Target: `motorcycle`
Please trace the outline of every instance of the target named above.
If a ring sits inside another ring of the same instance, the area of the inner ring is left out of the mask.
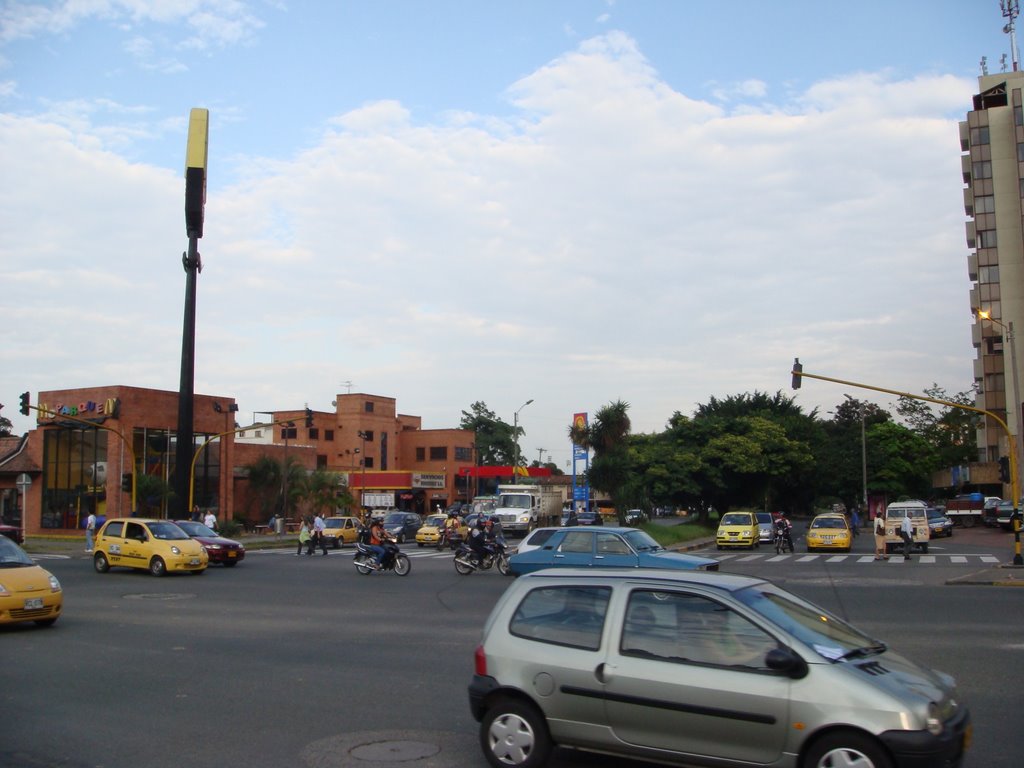
[[[374,571],[392,571],[400,576],[407,576],[411,569],[411,562],[406,554],[401,552],[394,539],[390,539],[383,544],[385,551],[380,564],[377,563],[375,554],[364,542],[356,542],[357,551],[353,561],[355,567],[360,574],[367,575]]]
[[[477,570],[489,570],[493,564],[501,575],[509,575],[510,567],[506,548],[500,542],[491,542],[486,546],[487,552],[481,559],[467,544],[460,544],[454,558],[454,565],[457,572],[462,575],[468,575]]]
[[[795,552],[790,534],[777,527],[774,530],[773,541],[775,548],[777,554],[781,554],[786,552],[787,548],[790,553]]]
[[[446,526],[442,526],[439,531],[437,546],[437,550],[443,550],[447,548],[455,549],[456,545],[461,543],[462,538],[457,528]]]

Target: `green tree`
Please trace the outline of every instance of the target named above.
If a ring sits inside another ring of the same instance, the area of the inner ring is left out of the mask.
[[[629,404],[620,400],[604,406],[597,411],[592,421],[586,427],[573,424],[568,431],[569,438],[574,444],[593,451],[594,456],[590,463],[587,479],[591,487],[608,494],[616,510],[620,524],[624,523],[624,516],[630,500],[635,498],[639,490],[639,480],[633,476],[633,457],[630,450],[629,440],[631,424],[628,414]]]
[[[325,513],[329,515],[333,514],[338,507],[350,507],[354,504],[354,500],[346,485],[344,485],[342,475],[322,468],[318,468],[308,475],[306,482],[306,499],[313,511]]]
[[[872,425],[868,433],[868,446],[875,446],[877,464],[869,464],[869,490],[884,491],[892,501],[901,498],[926,498],[931,492],[931,475],[938,465],[938,454],[935,448],[924,438],[902,425],[889,421]]]
[[[819,488],[821,504],[839,500],[848,507],[862,504],[864,488],[864,455],[867,459],[868,492],[872,493],[887,490],[881,484],[876,470],[881,462],[878,442],[871,440],[871,432],[874,425],[890,422],[892,418],[889,412],[875,404],[848,396],[830,412],[834,418],[821,423],[824,438],[814,446],[816,476],[820,478]],[[864,416],[864,454],[862,452],[861,412]]]
[[[13,426],[12,422],[4,416],[0,416],[0,436],[8,436],[12,434],[12,430]]]
[[[937,465],[935,469],[965,464],[977,460],[976,427],[979,415],[969,410],[936,404],[901,396],[896,406],[896,411],[914,433],[926,440],[935,449]],[[925,395],[931,398],[973,407],[975,403],[975,393],[973,389],[951,395],[934,383],[931,388],[925,389]]]
[[[265,521],[269,519],[271,514],[280,510],[283,472],[281,464],[267,455],[263,455],[244,467],[248,476],[250,508],[248,512],[250,519]]]
[[[521,427],[516,428],[504,422],[481,401],[472,403],[469,412],[463,410],[459,428],[473,431],[475,435],[477,465],[510,465],[514,463],[516,438],[525,434]]]
[[[168,501],[173,495],[173,490],[171,486],[163,477],[149,474],[136,474],[135,481],[136,505],[138,514],[144,517],[162,517]]]

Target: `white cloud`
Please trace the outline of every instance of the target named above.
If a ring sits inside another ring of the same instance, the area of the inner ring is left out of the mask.
[[[627,35],[612,33],[582,44],[508,88],[518,113],[509,119],[458,112],[446,122],[423,124],[398,101],[373,102],[329,120],[320,142],[292,158],[231,158],[242,171],[236,182],[219,182],[208,200],[198,305],[196,391],[236,396],[245,411],[298,405],[325,409],[346,379],[359,391],[395,396],[402,412],[424,415],[426,427],[453,427],[469,404],[481,399],[506,420],[526,398],[536,402],[521,414],[527,456],[543,445],[562,464],[569,454],[564,435],[572,413],[626,399],[637,431],[659,430],[674,411],[688,412],[711,396],[788,388],[791,358],[801,356],[808,371],[918,392],[935,380],[952,391],[969,386],[971,369],[966,307],[966,277],[956,113],[970,103],[971,83],[941,75],[899,82],[877,72],[817,83],[789,102],[766,106],[763,83],[734,90],[729,110],[669,89]],[[179,367],[184,235],[181,173],[132,164],[107,151],[119,131],[97,128],[87,110],[64,107],[40,119],[0,116],[0,155],[9,183],[0,188],[0,263],[5,275],[0,342],[2,391],[120,383],[176,389]],[[842,399],[839,387],[807,384],[798,397],[808,408]]]

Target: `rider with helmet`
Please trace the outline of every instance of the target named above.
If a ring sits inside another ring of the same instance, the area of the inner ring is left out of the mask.
[[[776,511],[773,516],[773,529],[776,536],[781,536],[787,545],[790,551],[794,551],[792,536],[792,523],[786,518],[785,513],[781,511]]]
[[[478,561],[482,560],[489,553],[488,544],[488,537],[485,516],[481,514],[477,518],[473,527],[470,531],[467,543],[473,554]]]
[[[369,532],[369,541],[367,548],[373,552],[375,556],[377,565],[381,566],[386,551],[384,545],[388,540],[388,535],[383,524],[383,518],[377,517],[372,519]]]

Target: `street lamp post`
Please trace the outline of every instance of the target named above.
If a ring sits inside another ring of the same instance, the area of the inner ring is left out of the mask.
[[[868,514],[867,472],[866,447],[865,420],[865,412],[864,403],[847,394],[843,394],[847,399],[857,403],[861,424],[861,443],[862,465],[862,514]]]
[[[360,505],[365,515],[367,507],[365,501],[366,491],[365,480],[366,458],[366,451],[365,449],[367,437],[367,433],[361,430],[356,433],[362,442],[361,449],[361,460]]]
[[[282,516],[278,523],[278,529],[276,533],[280,534],[286,530],[286,526],[288,506],[288,476],[289,472],[288,463],[288,442],[290,434],[290,429],[296,425],[290,421],[285,423],[283,427],[284,445],[283,475],[282,480]]]
[[[1016,348],[1014,330],[1012,321],[1006,324],[992,317],[989,311],[978,310],[979,319],[986,320],[1006,330],[1006,339],[1010,347],[1010,362],[1013,376],[1014,424],[1016,433],[1015,444],[1016,453],[1018,458],[1017,467],[1017,472],[1020,472],[1020,459],[1024,457],[1024,432],[1021,428],[1022,407],[1019,388],[1019,371],[1017,364]],[[1013,498],[1015,511],[1019,511],[1018,506],[1021,500]],[[1018,488],[1021,487],[1019,475],[1016,479]]]
[[[516,471],[520,463],[519,452],[518,417],[520,411],[535,400],[529,399],[518,409],[514,412],[514,431],[513,429],[514,441],[513,472],[513,484],[518,483],[518,472]]]

